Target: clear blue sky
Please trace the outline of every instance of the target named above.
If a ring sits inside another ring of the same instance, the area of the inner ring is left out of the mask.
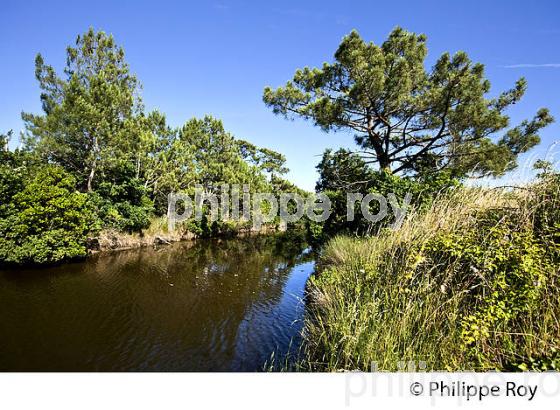
[[[495,92],[511,87],[519,76],[526,76],[529,86],[525,99],[510,112],[514,121],[533,115],[539,107],[547,106],[560,123],[560,1],[525,2],[519,1],[395,1],[391,2],[365,1],[208,1],[173,2],[163,1],[75,2],[2,0],[0,7],[0,131],[13,129],[16,134],[22,129],[21,111],[40,112],[39,91],[34,76],[34,56],[41,51],[47,63],[61,69],[65,61],[65,48],[90,26],[112,33],[125,50],[128,62],[143,84],[143,99],[148,109],[157,108],[166,114],[171,125],[178,126],[191,117],[211,114],[222,119],[226,128],[236,136],[286,154],[291,171],[288,177],[303,188],[312,189],[316,179],[315,166],[326,147],[352,146],[349,135],[326,134],[304,121],[291,122],[275,116],[262,104],[262,90],[267,85],[282,86],[298,67],[319,65],[330,60],[342,37],[355,28],[365,39],[381,43],[394,26],[399,25],[409,30],[427,34],[429,50],[428,64],[432,63],[442,52],[464,50],[476,61],[484,63]],[[560,124],[555,123],[543,132],[542,153],[554,140],[560,140]]]

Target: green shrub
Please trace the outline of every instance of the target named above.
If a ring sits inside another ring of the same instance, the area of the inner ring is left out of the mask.
[[[150,223],[153,208],[150,199],[144,198],[143,204],[137,205],[130,204],[129,202],[123,202],[113,203],[109,200],[100,197],[97,193],[92,193],[90,198],[94,211],[102,222],[103,228],[112,228],[126,232],[138,232],[148,227]]]
[[[380,194],[387,199],[389,194],[393,193],[401,206],[408,193],[411,199],[409,208],[424,209],[430,206],[434,199],[449,189],[459,186],[459,182],[448,174],[440,173],[419,178],[403,177],[381,171],[379,172],[370,172],[367,186],[363,192],[356,191],[365,195],[369,193]],[[347,221],[347,193],[355,192],[355,186],[351,185],[344,189],[323,191],[331,201],[331,215],[328,220],[324,222],[321,232],[321,239],[327,239],[334,235],[347,234],[359,236],[378,233],[383,227],[390,226],[395,220],[390,206],[388,210],[389,214],[384,220],[374,224],[365,219],[361,211],[359,203],[355,203],[355,216],[353,221]],[[378,211],[378,201],[372,201],[370,211],[375,215]]]
[[[97,228],[97,221],[88,204],[88,195],[77,192],[75,178],[57,166],[47,165],[33,170],[30,175],[22,178],[22,190],[9,197],[9,202],[3,205],[3,216],[0,220],[0,261],[7,263],[25,264],[29,263],[34,264],[53,263],[72,258],[86,256],[86,243],[88,232]]]
[[[134,177],[133,170],[128,166],[122,166],[105,176],[104,179],[95,187],[95,191],[91,195],[91,201],[95,208],[95,211],[103,223],[103,228],[113,228],[120,231],[131,232],[138,232],[148,227],[154,210],[154,205],[147,195],[147,190],[139,179]]]
[[[542,242],[553,252],[557,262],[560,261],[560,174],[546,171],[540,175],[537,183],[532,190],[532,194],[527,197],[525,206],[531,210],[531,218],[535,235]]]
[[[430,261],[428,267],[439,266],[447,275],[440,285],[444,292],[451,294],[462,294],[462,303],[458,318],[459,322],[461,348],[468,359],[475,368],[504,368],[523,350],[524,336],[510,336],[515,333],[522,335],[526,329],[521,328],[524,319],[538,308],[538,304],[543,295],[546,282],[553,272],[545,248],[535,239],[530,231],[517,229],[511,222],[495,221],[494,225],[488,226],[488,220],[481,220],[471,231],[441,235],[428,242],[424,247],[424,257]]]

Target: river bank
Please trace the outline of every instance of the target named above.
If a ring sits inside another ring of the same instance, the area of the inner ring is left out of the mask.
[[[148,228],[139,232],[130,233],[109,229],[102,230],[100,233],[92,237],[87,239],[87,247],[88,255],[92,255],[104,252],[111,252],[127,250],[152,246],[162,246],[184,241],[192,241],[209,237],[198,235],[185,229],[177,229],[171,232],[167,229],[167,221],[163,218],[158,218],[153,220]],[[272,224],[266,224],[257,230],[249,226],[247,227],[243,226],[212,236],[215,238],[231,238],[273,234],[286,231],[286,229],[278,225]]]
[[[435,371],[492,370],[512,371],[529,370],[539,371],[555,369],[560,365],[560,297],[559,292],[560,252],[558,247],[560,178],[555,175],[544,177],[533,185],[514,191],[460,188],[451,195],[438,198],[427,212],[411,213],[399,231],[386,231],[377,236],[366,238],[337,237],[325,246],[318,263],[318,274],[311,277],[308,286],[309,296],[304,331],[303,357],[297,369],[307,371],[371,370],[372,366],[385,371],[404,371],[403,365]]]

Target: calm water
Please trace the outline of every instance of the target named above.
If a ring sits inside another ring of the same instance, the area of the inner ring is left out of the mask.
[[[157,249],[144,249],[120,252],[92,258],[86,261],[46,269],[0,271],[0,371],[260,371],[273,352],[281,357],[290,349],[297,349],[304,306],[301,301],[306,280],[314,268],[313,258],[299,241],[275,237],[177,243]]]

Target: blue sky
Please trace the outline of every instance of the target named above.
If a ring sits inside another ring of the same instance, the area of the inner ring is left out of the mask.
[[[521,75],[528,79],[528,91],[524,99],[510,111],[513,123],[530,116],[545,105],[560,122],[560,1],[525,2],[517,1],[400,1],[389,2],[367,1],[220,1],[153,2],[130,1],[108,2],[2,1],[0,11],[0,131],[13,129],[16,134],[22,129],[21,111],[40,112],[39,91],[34,76],[34,56],[41,51],[47,63],[61,69],[65,61],[65,48],[90,26],[112,33],[125,50],[130,67],[143,84],[143,98],[147,109],[158,109],[167,114],[170,125],[179,126],[191,117],[211,114],[223,120],[226,128],[236,136],[286,154],[291,172],[287,177],[305,189],[312,189],[316,179],[315,166],[326,147],[352,146],[352,138],[344,134],[326,134],[304,121],[288,121],[273,114],[261,101],[263,87],[284,85],[298,67],[318,65],[330,61],[342,37],[356,28],[366,40],[381,43],[395,26],[399,25],[411,31],[424,33],[428,36],[429,66],[443,52],[466,51],[473,60],[484,63],[495,93],[510,88]],[[553,142],[560,139],[560,124],[555,123],[542,132],[543,143],[534,153],[542,156]]]

